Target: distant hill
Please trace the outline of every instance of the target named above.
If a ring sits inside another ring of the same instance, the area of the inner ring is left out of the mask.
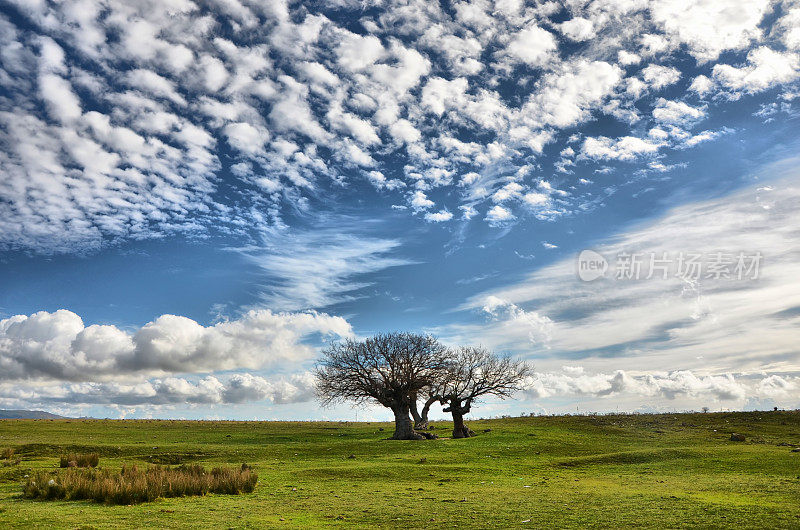
[[[0,409],[0,419],[63,419],[66,417],[42,411],[18,410],[4,410]]]

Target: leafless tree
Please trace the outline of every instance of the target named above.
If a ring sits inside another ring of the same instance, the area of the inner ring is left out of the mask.
[[[392,410],[395,418],[395,431],[392,439],[419,439],[423,437],[413,429],[410,417],[411,396],[416,396],[419,391],[432,385],[443,372],[447,364],[447,349],[431,336],[408,333],[380,334],[362,341],[350,340],[334,343],[324,350],[315,368],[317,396],[324,406],[337,402],[348,401],[357,403],[376,402]]]
[[[440,392],[442,403],[448,406],[442,410],[451,413],[454,423],[453,438],[462,438],[472,436],[472,432],[464,423],[464,415],[470,412],[473,404],[481,397],[491,395],[503,398],[509,397],[521,388],[522,383],[531,372],[529,365],[521,361],[516,361],[506,357],[500,357],[481,347],[462,347],[452,351],[448,365],[446,378]]]

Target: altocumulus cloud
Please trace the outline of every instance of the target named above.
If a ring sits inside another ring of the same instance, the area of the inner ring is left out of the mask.
[[[714,115],[719,105],[776,88],[790,99],[800,71],[796,8],[788,1],[736,0],[546,3],[455,1],[449,9],[430,1],[297,3],[253,0],[142,2],[70,0],[54,3],[11,0],[0,16],[0,171],[0,246],[48,253],[85,251],[128,238],[143,239],[179,233],[202,237],[214,230],[245,237],[253,225],[283,226],[288,213],[324,202],[333,188],[360,198],[367,187],[408,204],[407,212],[428,223],[483,222],[500,229],[530,217],[545,219],[581,211],[582,198],[572,191],[542,193],[540,158],[548,146],[563,155],[552,169],[567,175],[608,162],[655,161],[666,150],[688,148],[719,136],[711,129],[692,143],[692,128]],[[575,128],[602,117],[616,121],[619,137],[574,135]],[[675,67],[693,63],[692,80]]]

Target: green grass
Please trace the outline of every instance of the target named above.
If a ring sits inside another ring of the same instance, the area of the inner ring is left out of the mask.
[[[800,445],[800,412],[737,413],[517,418],[469,422],[479,436],[464,440],[391,441],[389,423],[117,421],[91,420],[0,420],[0,447],[13,448],[21,464],[0,468],[0,528],[111,528],[115,527],[208,528],[343,526],[348,527],[595,527],[800,528],[800,455],[781,443]],[[21,498],[21,483],[33,470],[57,470],[61,453],[100,453],[100,468],[119,469],[124,464],[199,464],[207,466],[252,464],[260,479],[252,494],[173,498],[131,506],[111,506],[84,501],[40,501]],[[747,442],[729,442],[731,431],[746,434]],[[447,423],[438,423],[436,433],[449,435]]]

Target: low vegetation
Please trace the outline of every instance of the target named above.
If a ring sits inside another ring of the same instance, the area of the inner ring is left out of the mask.
[[[208,471],[200,465],[183,466],[172,468],[157,466],[142,468],[135,465],[125,466],[119,471],[84,469],[70,469],[60,472],[38,471],[23,484],[23,497],[33,499],[58,500],[91,500],[108,504],[119,504],[126,505],[152,501],[161,498],[201,495],[212,493],[233,495],[252,492],[257,482],[257,476],[249,466],[243,464],[241,468],[216,467]]]
[[[60,468],[77,467],[85,468],[90,467],[94,468],[98,466],[100,457],[98,453],[68,453],[70,454],[61,455],[60,460]]]
[[[800,433],[800,411],[753,412],[522,417],[468,421],[476,437],[450,439],[454,423],[431,418],[432,432],[441,438],[424,442],[390,440],[394,422],[303,422],[108,420],[0,420],[0,447],[13,447],[22,464],[0,469],[0,529],[149,528],[401,528],[623,528],[800,528]],[[99,468],[54,469],[60,454],[98,452],[102,469],[116,470],[135,462],[142,470],[160,461],[181,461],[210,468],[246,461],[258,471],[259,483],[250,494],[167,497],[130,506],[86,501],[38,501],[21,496],[21,485],[38,473],[101,472]],[[745,436],[745,441],[731,441],[732,432]]]
[[[15,450],[12,448],[5,448],[0,451],[0,467],[6,467],[15,466],[20,464],[21,460],[20,458],[15,458]]]

